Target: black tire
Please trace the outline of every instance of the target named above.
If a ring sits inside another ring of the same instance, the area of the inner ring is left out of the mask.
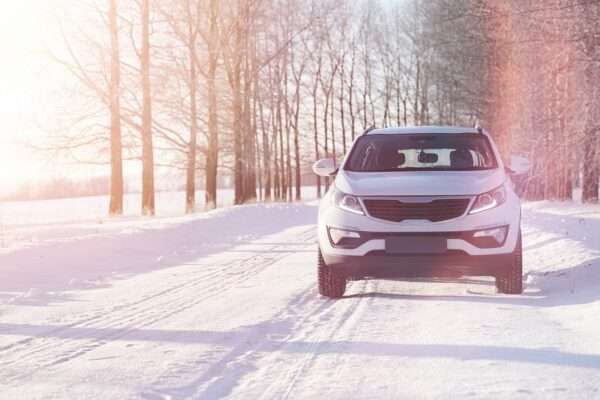
[[[522,245],[521,232],[519,231],[518,241],[512,257],[512,264],[507,272],[503,275],[496,278],[496,285],[498,292],[506,294],[522,294],[523,290],[523,281],[522,274],[523,276],[522,263]]]
[[[335,299],[341,298],[344,294],[346,287],[346,278],[338,273],[330,267],[326,265],[320,249],[318,251],[318,285],[319,293],[323,296]]]

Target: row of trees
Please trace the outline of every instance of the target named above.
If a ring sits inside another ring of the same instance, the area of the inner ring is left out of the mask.
[[[598,202],[599,164],[598,156],[600,128],[600,24],[600,2],[587,0],[548,0],[544,1],[514,0],[498,5],[497,14],[500,20],[496,29],[499,56],[503,61],[503,68],[498,72],[496,125],[511,133],[511,148],[515,151],[526,152],[534,163],[525,194],[530,199],[571,199],[574,186],[582,186],[582,199],[587,202]]]
[[[69,23],[63,34],[68,52],[55,58],[78,78],[70,93],[77,102],[69,107],[56,133],[50,136],[49,147],[82,162],[111,163],[111,214],[122,213],[123,162],[142,160],[142,213],[154,214],[154,169],[158,167],[179,168],[186,177],[186,212],[196,211],[196,182],[204,182],[206,210],[216,207],[219,176],[231,176],[237,204],[258,200],[290,200],[302,198],[302,183],[311,162],[326,156],[340,159],[356,135],[369,126],[440,124],[471,125],[479,121],[497,136],[505,155],[515,151],[535,160],[526,195],[537,198],[567,198],[582,173],[585,201],[598,200],[597,126],[593,122],[600,119],[598,104],[598,31],[593,22],[599,11],[599,3],[586,0],[508,1],[501,4],[490,0],[408,0],[394,4],[372,0],[226,0],[107,0],[104,8],[91,1],[85,19]],[[316,179],[318,195],[330,184]]]

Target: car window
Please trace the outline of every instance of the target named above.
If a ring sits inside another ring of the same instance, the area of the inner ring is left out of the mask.
[[[361,137],[354,146],[345,165],[345,169],[350,171],[365,172],[417,170],[475,170],[496,168],[497,164],[489,140],[480,134],[374,134]]]

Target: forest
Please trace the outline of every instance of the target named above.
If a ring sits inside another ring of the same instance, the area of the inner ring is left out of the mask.
[[[302,199],[302,185],[316,185],[320,197],[330,184],[310,176],[310,165],[319,158],[334,157],[339,163],[354,139],[370,126],[441,125],[483,126],[495,137],[507,161],[512,153],[527,157],[533,166],[523,182],[523,196],[528,199],[571,200],[575,188],[581,188],[583,202],[598,202],[600,151],[600,2],[596,0],[396,0],[83,0],[80,14],[65,13],[62,38],[67,51],[52,58],[74,77],[76,83],[65,87],[64,94],[71,101],[59,113],[44,146],[46,151],[82,164],[105,164],[110,175],[110,214],[121,215],[126,184],[123,163],[140,164],[143,215],[155,215],[156,168],[177,170],[186,186],[185,212],[198,212],[196,193],[202,191],[206,210],[217,207],[217,188],[231,184],[235,192],[235,204],[259,201],[293,201]]]

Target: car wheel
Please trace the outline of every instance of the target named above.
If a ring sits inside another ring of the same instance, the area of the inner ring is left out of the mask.
[[[318,251],[318,285],[319,293],[323,296],[336,299],[342,297],[345,291],[346,285],[346,278],[325,264],[320,248]]]
[[[522,265],[522,244],[521,233],[519,230],[519,234],[516,247],[513,253],[511,266],[505,274],[496,278],[496,287],[500,293],[509,294],[520,294],[523,292]]]

